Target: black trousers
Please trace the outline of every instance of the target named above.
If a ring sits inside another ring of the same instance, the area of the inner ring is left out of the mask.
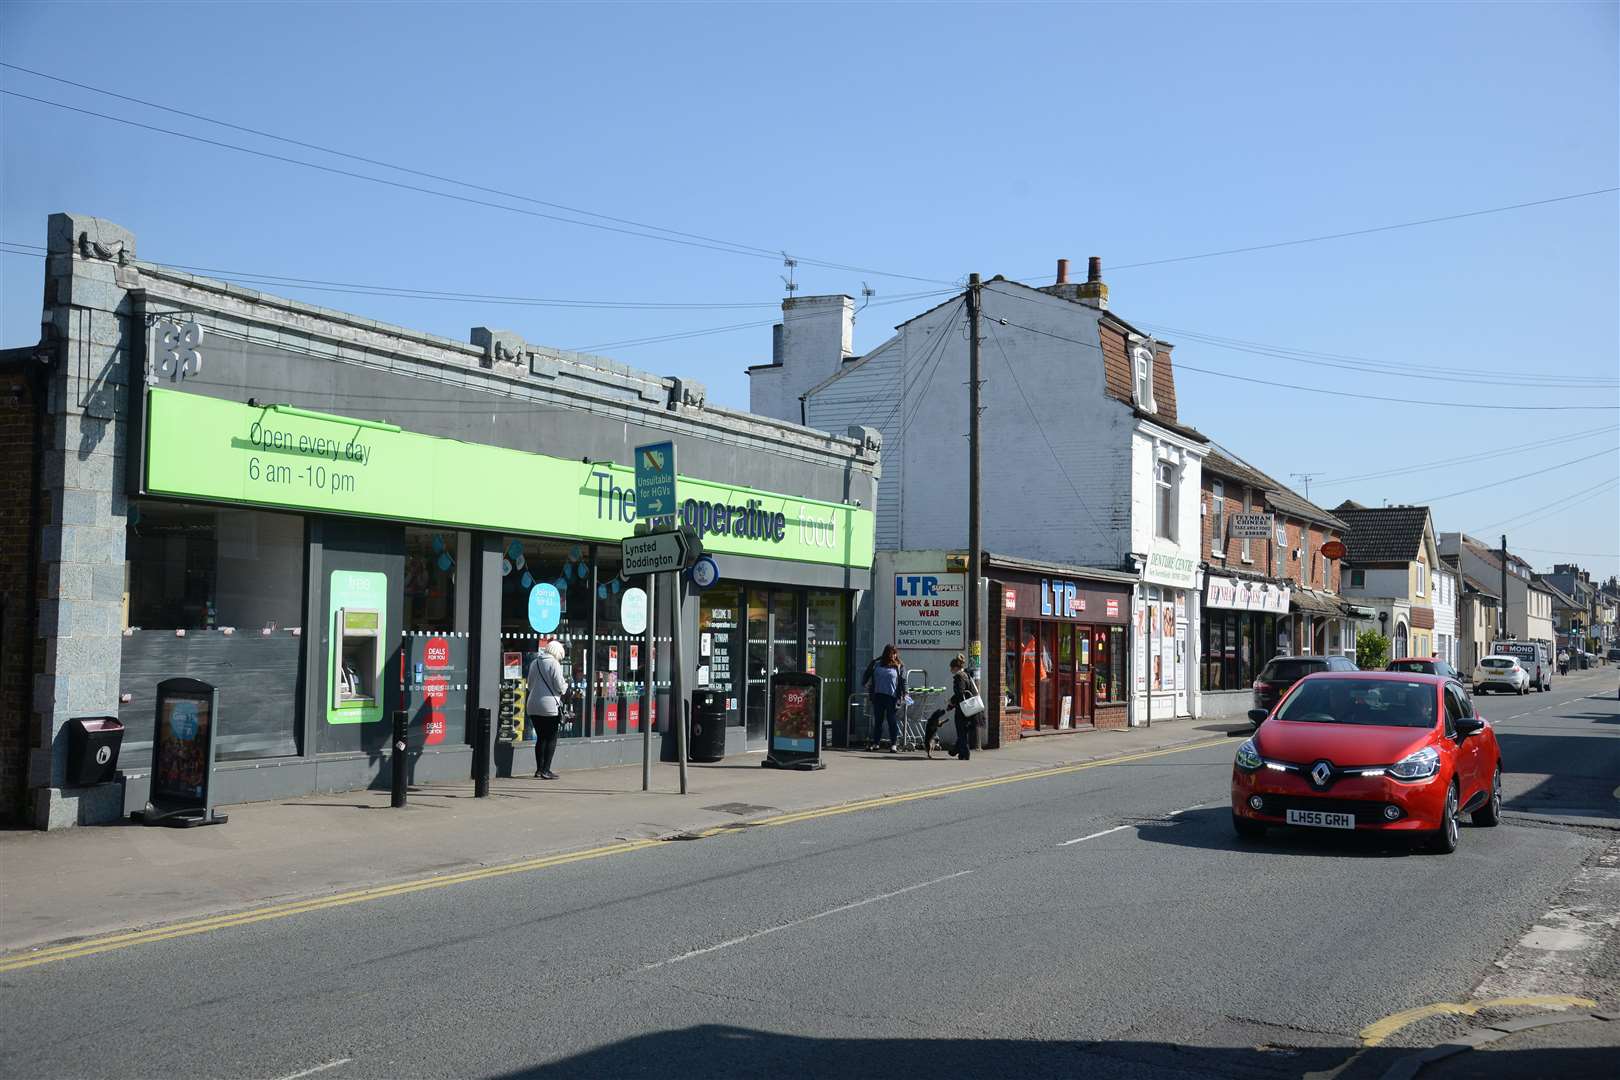
[[[558,743],[559,733],[559,716],[544,716],[531,714],[528,719],[536,735],[536,752],[537,772],[551,772],[552,763]]]

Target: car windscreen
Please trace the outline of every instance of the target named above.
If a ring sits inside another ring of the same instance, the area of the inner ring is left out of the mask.
[[[1319,660],[1273,660],[1266,665],[1259,677],[1259,681],[1291,684],[1308,675],[1328,669],[1326,662]]]
[[[1311,679],[1296,687],[1277,716],[1279,720],[1368,726],[1431,727],[1436,721],[1437,697],[1433,684],[1418,681],[1339,678]]]
[[[1481,666],[1486,668],[1501,669],[1506,669],[1511,668],[1514,664],[1513,658],[1499,657],[1486,657],[1481,660]]]

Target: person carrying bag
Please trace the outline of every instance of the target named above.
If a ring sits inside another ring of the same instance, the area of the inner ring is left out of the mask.
[[[959,653],[950,663],[952,678],[952,693],[951,700],[956,728],[956,744],[952,755],[964,761],[969,760],[971,749],[977,734],[977,717],[984,712],[984,703],[974,678],[966,671],[966,658]]]
[[[538,653],[527,671],[526,710],[529,726],[536,734],[536,777],[549,780],[559,779],[551,767],[558,742],[560,725],[564,709],[568,707],[569,692],[561,661],[567,654],[561,641],[552,638]]]

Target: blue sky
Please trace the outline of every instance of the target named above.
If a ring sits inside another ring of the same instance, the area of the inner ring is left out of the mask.
[[[1432,501],[1438,528],[1500,532],[1541,568],[1570,555],[1603,576],[1620,570],[1620,493],[1612,486],[1557,504],[1620,473],[1615,431],[1549,443],[1620,422],[1620,206],[1614,194],[1336,241],[1127,270],[1108,267],[1464,212],[1620,185],[1616,5],[728,5],[10,4],[0,11],[0,59],[197,113],[571,207],[906,277],[800,265],[801,294],[878,290],[856,333],[862,351],[932,300],[886,301],[976,272],[1047,284],[1057,257],[1102,256],[1115,311],[1177,343],[1178,362],[1289,384],[1449,402],[1606,406],[1606,411],[1500,412],[1376,403],[1267,387],[1186,371],[1177,378],[1182,418],[1280,478],[1315,472],[1310,495],[1321,504]],[[536,343],[580,347],[769,319],[782,294],[779,260],[648,240],[430,196],[258,159],[12,98],[0,98],[0,240],[42,245],[49,211],[91,212],[134,229],[142,258],[262,274],[476,294],[749,307],[614,309],[450,302],[292,289],[268,290],[463,339],[473,324],[512,328]],[[769,326],[599,351],[648,369],[703,379],[721,404],[746,406],[745,365],[769,359]],[[432,188],[444,185],[272,143],[4,69],[0,88]],[[37,340],[40,262],[0,254],[4,345]],[[1215,347],[1209,336],[1398,364],[1425,378],[1378,376]],[[1543,445],[1492,460],[1357,482],[1331,481],[1540,441]],[[1500,373],[1611,385],[1507,387],[1483,381]],[[1442,495],[1582,457],[1557,471],[1450,499]],[[446,187],[546,214],[546,207]]]

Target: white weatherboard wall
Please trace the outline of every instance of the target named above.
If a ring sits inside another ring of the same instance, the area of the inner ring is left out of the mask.
[[[1437,651],[1443,660],[1456,666],[1459,658],[1457,601],[1458,593],[1457,575],[1442,565],[1432,572],[1432,600],[1435,622],[1434,631]]]
[[[1130,448],[1136,421],[1129,407],[1104,393],[1096,310],[1011,283],[991,281],[983,288],[982,405],[983,544],[991,551],[1068,564],[1120,567],[1128,564],[1132,483]],[[883,466],[876,526],[879,549],[963,549],[967,539],[968,354],[965,307],[956,298],[900,327],[896,336],[805,397],[805,422],[822,430],[845,430],[853,423],[877,428],[883,435]]]

